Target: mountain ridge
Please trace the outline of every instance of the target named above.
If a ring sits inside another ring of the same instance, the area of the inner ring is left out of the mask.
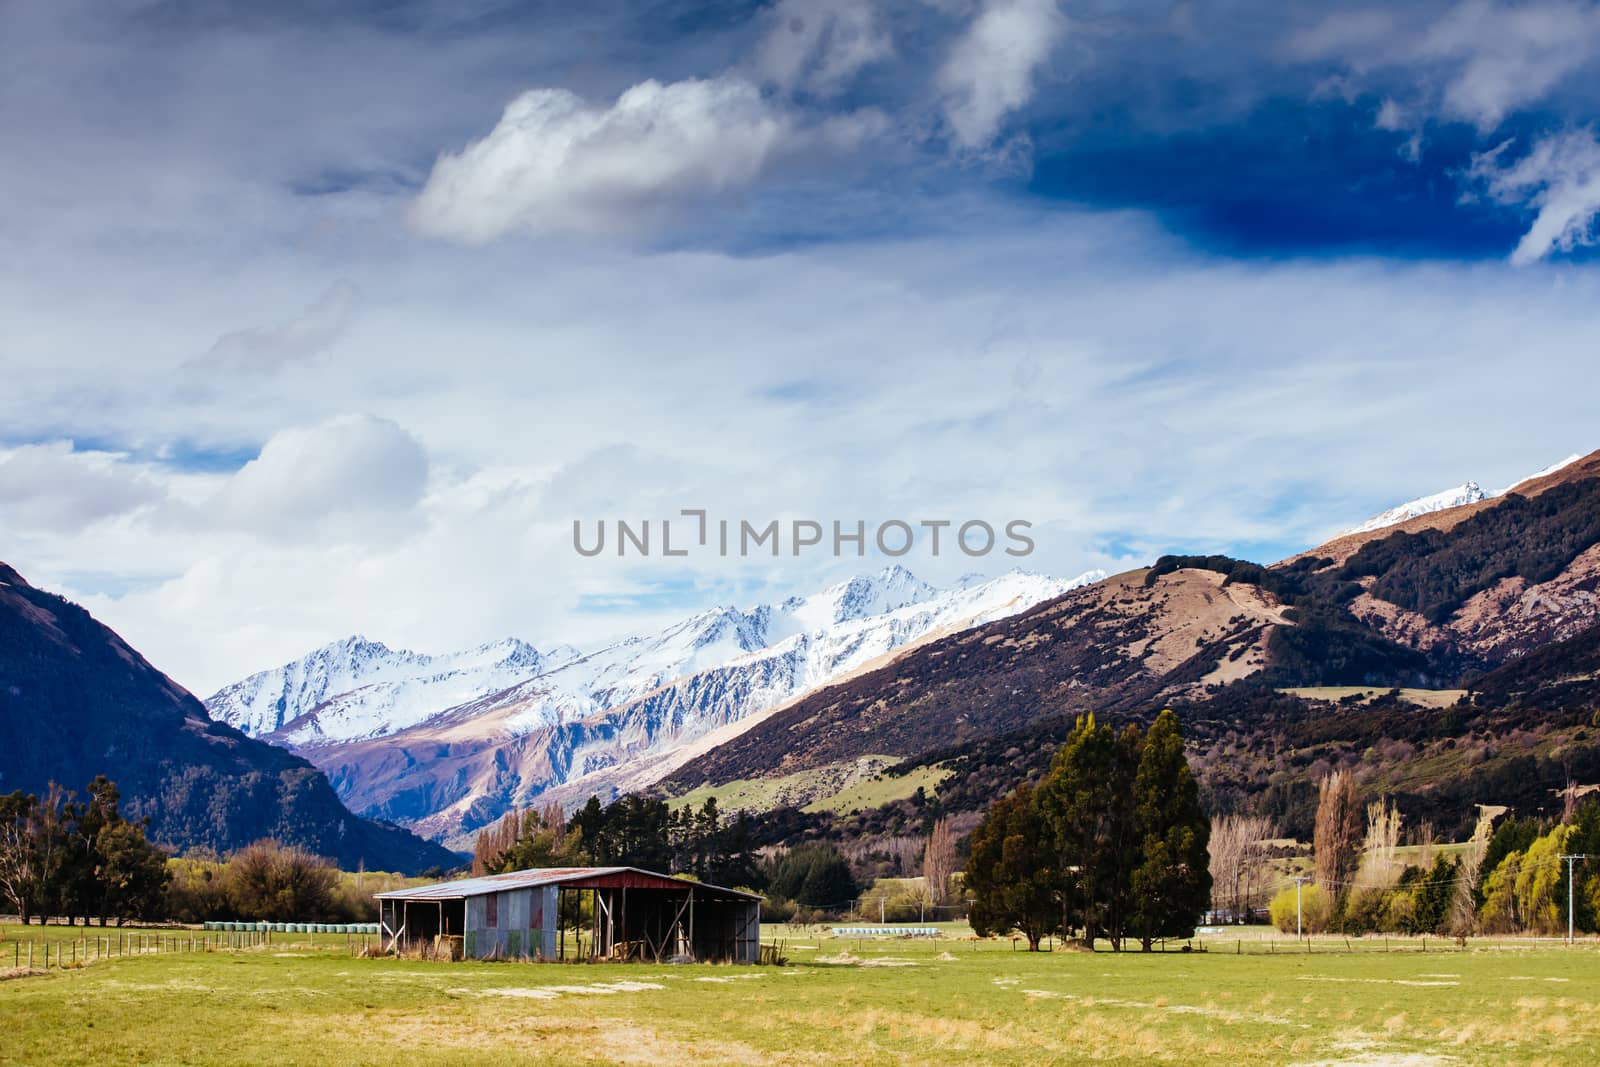
[[[14,568],[0,563],[0,789],[40,793],[53,782],[75,790],[99,773],[117,781],[130,817],[148,817],[151,840],[179,849],[206,848],[226,852],[267,836],[298,845],[347,865],[411,872],[455,865],[456,856],[399,828],[353,816],[338,799],[324,775],[306,761],[211,719],[202,704],[83,608],[26,582]]]
[[[502,689],[438,710],[390,734],[342,739],[311,739],[289,723],[262,738],[292,747],[327,772],[340,794],[360,812],[418,827],[435,838],[452,837],[569,780],[584,777],[602,793],[614,788],[607,774],[633,781],[651,765],[671,766],[670,751],[718,730],[737,730],[737,724],[929,633],[988,621],[1101,577],[1097,571],[1066,581],[1018,572],[938,591],[897,564],[810,594],[748,609],[721,606],[705,609],[656,633],[624,639]]]
[[[915,648],[866,675],[810,694],[731,741],[695,758],[661,779],[655,791],[667,796],[823,771],[870,753],[916,762],[924,752],[961,750],[1089,711],[1115,718],[1137,717],[1166,702],[1184,706],[1201,738],[1248,726],[1252,716],[1306,715],[1304,700],[1274,695],[1281,689],[1449,687],[1600,625],[1600,452],[1516,484],[1517,492],[1414,517],[1390,528],[1341,537],[1269,567],[1223,557],[1169,557],[997,622]],[[1433,617],[1389,599],[1421,596],[1439,605]]]

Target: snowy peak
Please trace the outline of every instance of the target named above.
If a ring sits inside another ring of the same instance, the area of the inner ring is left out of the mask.
[[[834,587],[822,595],[833,604],[832,622],[836,624],[888,613],[911,604],[922,603],[935,597],[939,591],[899,565],[893,565],[870,577],[858,577]]]
[[[525,798],[589,773],[635,773],[638,762],[652,763],[866,666],[906,646],[1017,613],[1104,577],[1098,570],[1067,581],[1017,570],[994,578],[971,576],[942,591],[896,564],[810,594],[744,609],[724,605],[701,611],[653,633],[631,636],[584,655],[565,645],[545,653],[511,638],[450,655],[427,656],[352,637],[230,686],[206,701],[213,716],[304,754],[328,771],[338,790],[359,807],[430,829],[453,826],[465,808],[501,811],[514,795]],[[530,754],[527,768],[516,760],[483,768],[484,778],[464,773],[449,754],[480,746],[487,753],[513,740]],[[429,750],[439,753],[436,760],[416,756]]]
[[[906,606],[927,601],[937,596],[941,591],[919,579],[907,569],[897,564],[886,567],[875,575],[857,576],[811,596],[787,598],[772,614],[780,634],[813,631],[844,623],[882,615]]]
[[[1373,531],[1397,524],[1419,516],[1482,501],[1488,496],[1475,481],[1467,481],[1461,485],[1398,505],[1371,518],[1344,533],[1355,534]]]
[[[1398,524],[1417,517],[1506,495],[1533,481],[1555,473],[1585,457],[1580,454],[1573,454],[1509,485],[1496,493],[1486,493],[1476,481],[1468,481],[1456,487],[1398,505],[1375,516],[1360,525],[1344,531],[1339,536],[1366,533]]]
[[[548,658],[526,642],[507,638],[458,653],[436,656],[395,649],[358,635],[325,645],[292,662],[256,674],[222,689],[204,702],[212,716],[256,737],[298,727],[309,729],[316,738],[372,736],[403,728],[417,716],[438,708],[441,700],[454,703],[480,696],[551,668]],[[557,652],[563,663],[576,655],[570,648]],[[307,723],[314,713],[320,724]]]

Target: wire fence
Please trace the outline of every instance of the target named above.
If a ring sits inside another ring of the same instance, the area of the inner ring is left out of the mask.
[[[0,966],[8,965],[15,971],[73,969],[116,958],[197,954],[304,945],[316,948],[337,948],[341,940],[351,954],[370,954],[375,948],[376,938],[349,930],[341,937],[325,935],[308,940],[296,939],[271,930],[207,931],[203,930],[161,932],[151,931],[88,933],[74,937],[8,937],[0,941]]]

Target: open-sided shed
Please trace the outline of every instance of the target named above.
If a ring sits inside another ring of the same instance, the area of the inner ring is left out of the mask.
[[[757,963],[760,958],[760,895],[627,867],[534,869],[441,883],[378,894],[384,948],[404,950],[419,946],[458,948],[463,957],[556,960],[579,957],[588,959]],[[587,931],[581,951],[576,937],[569,956],[566,931],[580,914]]]

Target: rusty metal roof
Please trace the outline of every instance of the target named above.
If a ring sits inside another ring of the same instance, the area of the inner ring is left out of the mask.
[[[452,900],[509,890],[555,885],[583,888],[603,888],[624,883],[630,888],[699,889],[713,894],[760,900],[761,895],[629,867],[590,867],[586,868],[539,868],[444,882],[376,894],[377,899],[414,900]]]

